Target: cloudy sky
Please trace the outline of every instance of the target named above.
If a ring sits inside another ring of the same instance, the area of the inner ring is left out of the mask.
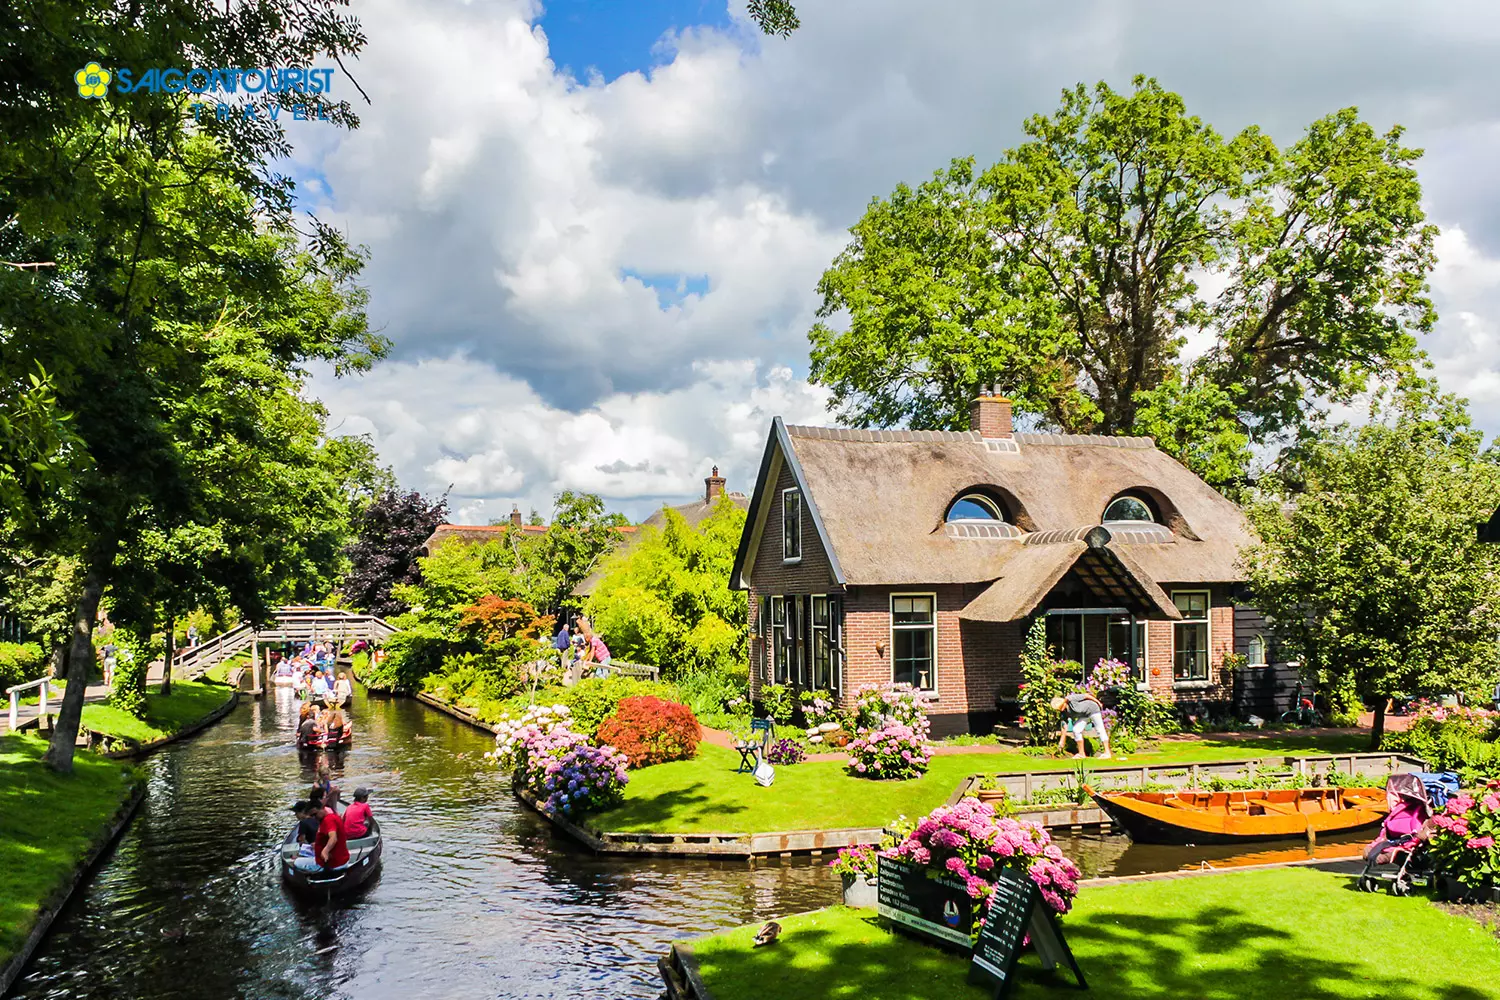
[[[341,433],[370,433],[407,487],[451,494],[455,517],[481,523],[519,506],[546,509],[559,489],[595,490],[635,518],[698,492],[712,463],[748,493],[770,417],[828,423],[823,391],[805,381],[816,282],[868,200],[970,153],[989,163],[1016,141],[1025,115],[1054,108],[1062,87],[1104,79],[1124,89],[1135,72],[1156,76],[1223,133],[1257,122],[1284,144],[1320,115],[1352,103],[1380,130],[1400,122],[1426,154],[1420,169],[1430,215],[1443,229],[1433,291],[1442,322],[1425,344],[1445,388],[1468,395],[1481,427],[1500,432],[1500,189],[1491,182],[1500,145],[1500,22],[1479,5],[1353,2],[1222,4],[1097,2],[1009,3],[981,0],[797,0],[804,26],[789,39],[761,39],[745,21],[740,0],[362,0],[356,6],[370,41],[354,72],[372,100],[356,133],[307,122],[292,125],[304,203],[370,249],[371,320],[395,343],[391,358],[362,379],[314,380]]]

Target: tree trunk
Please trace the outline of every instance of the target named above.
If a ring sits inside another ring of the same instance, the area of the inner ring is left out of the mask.
[[[104,585],[101,575],[92,568],[85,577],[84,586],[75,606],[72,639],[65,656],[68,683],[44,761],[52,771],[66,774],[72,772],[75,745],[81,722],[81,713],[85,700],[93,655],[92,634]]]
[[[172,665],[175,653],[175,616],[169,611],[166,617],[166,635],[164,647],[164,666],[163,677],[160,692],[163,696],[171,695],[172,679]]]
[[[1383,738],[1386,708],[1388,699],[1382,695],[1376,695],[1370,747],[1370,752],[1379,751]]]

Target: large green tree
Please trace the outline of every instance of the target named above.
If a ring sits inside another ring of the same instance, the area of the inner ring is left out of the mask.
[[[91,60],[110,67],[304,66],[356,54],[365,40],[341,0],[253,0],[223,7],[191,0],[97,3],[74,0],[23,0],[0,11],[0,260],[44,266],[0,269],[0,405],[9,405],[15,387],[36,373],[38,424],[52,429],[59,442],[29,449],[61,457],[62,473],[13,478],[11,516],[37,550],[76,557],[82,579],[63,668],[91,660],[91,634],[101,595],[116,587],[122,612],[141,619],[149,597],[121,571],[156,541],[169,546],[202,541],[204,583],[221,589],[246,616],[259,617],[278,591],[272,576],[316,542],[291,494],[272,507],[259,477],[290,456],[284,439],[308,362],[320,360],[342,372],[368,364],[384,345],[366,330],[362,293],[352,284],[362,262],[332,230],[313,222],[298,232],[290,182],[272,167],[289,149],[283,126],[268,111],[307,99],[295,94],[238,98],[236,115],[194,117],[191,94],[110,92],[104,99],[83,99],[73,74]],[[47,759],[56,770],[69,770],[85,686],[70,683]],[[329,107],[335,126],[357,123],[347,101]]]
[[[1152,433],[1166,449],[1220,485],[1231,481],[1249,461],[1249,444],[1296,437],[1317,414],[1310,401],[1347,401],[1375,379],[1398,376],[1422,362],[1416,340],[1436,319],[1425,289],[1436,229],[1425,221],[1414,164],[1421,152],[1403,145],[1400,127],[1380,135],[1350,107],[1314,122],[1299,139],[1282,149],[1253,125],[1226,139],[1153,80],[1137,78],[1128,94],[1102,84],[1065,91],[1059,109],[1024,122],[1026,140],[985,170],[962,158],[915,189],[901,184],[889,198],[873,200],[844,250],[820,279],[821,321],[810,331],[813,379],[833,389],[832,406],[860,426],[964,427],[976,384],[994,383],[1043,423],[1070,432]],[[1190,364],[1185,353],[1191,339],[1199,348]]]
[[[746,594],[729,589],[729,578],[747,514],[726,497],[720,496],[712,513],[695,527],[668,507],[662,528],[643,528],[644,535],[628,548],[610,557],[587,610],[596,629],[607,638],[612,653],[624,660],[658,665],[671,678],[702,670],[729,670],[747,661],[748,623]]]
[[[1500,547],[1480,543],[1475,529],[1500,503],[1500,467],[1480,455],[1481,435],[1472,428],[1461,403],[1419,386],[1373,408],[1368,424],[1330,428],[1284,455],[1276,472],[1261,482],[1262,497],[1249,508],[1261,541],[1245,556],[1256,601],[1295,653],[1305,658],[1336,702],[1356,696],[1375,708],[1376,718],[1372,747],[1379,747],[1386,701],[1391,695],[1459,691],[1488,694],[1497,679],[1496,636],[1500,634]]]

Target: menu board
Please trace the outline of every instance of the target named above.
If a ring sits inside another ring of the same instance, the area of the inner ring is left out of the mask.
[[[877,910],[881,916],[945,945],[958,947],[968,951],[975,909],[963,881],[948,875],[929,874],[929,869],[879,855],[877,885],[878,893]]]
[[[1051,969],[1065,963],[1074,975],[1080,988],[1086,988],[1084,977],[1064,939],[1050,907],[1043,902],[1034,881],[1025,873],[1003,868],[998,874],[988,913],[973,950],[969,982],[993,984],[996,1000],[1008,994],[1016,963],[1028,933],[1041,958],[1044,968]]]

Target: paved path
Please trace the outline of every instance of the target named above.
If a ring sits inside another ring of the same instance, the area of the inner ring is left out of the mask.
[[[40,707],[38,703],[19,705],[18,714],[18,728],[28,728],[40,713]],[[105,701],[109,694],[109,688],[101,683],[88,685],[85,696],[85,703]],[[9,699],[0,692],[4,702],[0,702],[0,735],[9,731]],[[49,695],[48,706],[49,717],[55,718],[60,708],[62,699],[62,690],[55,690]],[[162,663],[156,660],[148,669],[147,684],[160,684],[162,677]]]

